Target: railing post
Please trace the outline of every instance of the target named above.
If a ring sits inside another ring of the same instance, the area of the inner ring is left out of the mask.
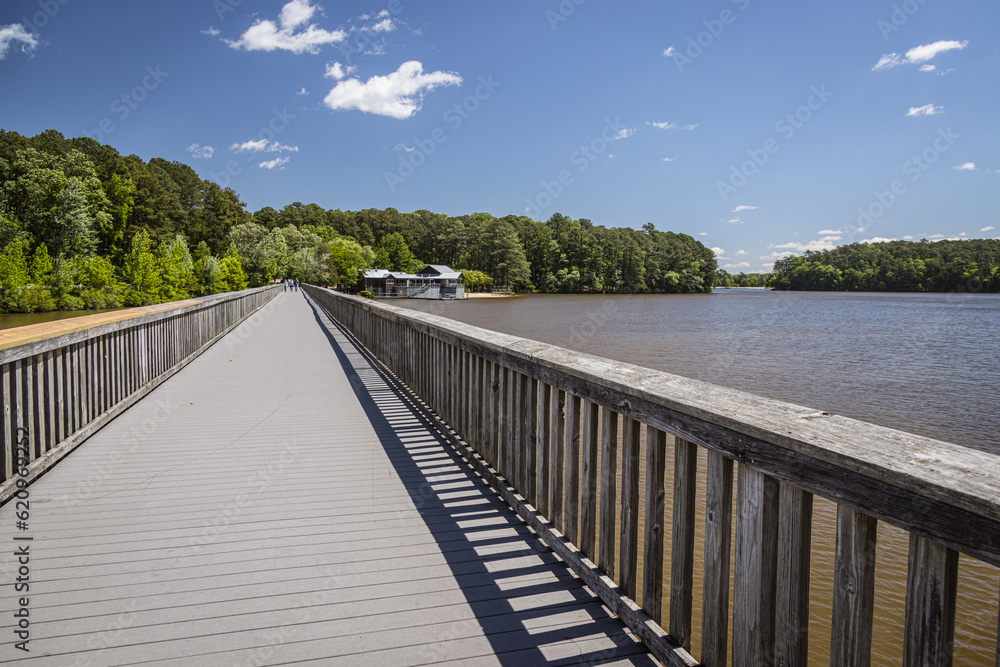
[[[832,667],[866,667],[870,665],[874,598],[874,579],[877,533],[877,522],[874,518],[843,505],[838,505],[837,530],[833,600],[833,614],[830,663]]]
[[[538,409],[537,426],[538,438],[536,466],[537,490],[537,509],[544,516],[549,517],[549,496],[551,491],[549,468],[550,464],[551,410],[552,394],[553,388],[548,383],[540,383],[540,397],[538,403]]]
[[[736,563],[734,601],[733,667],[762,667],[772,665],[774,660],[776,575],[777,553],[778,482],[773,478],[740,462],[738,469],[737,497],[738,517],[736,531]]]
[[[909,543],[909,560],[906,603],[906,615],[903,665],[952,665],[954,638],[958,569],[958,553],[939,543],[911,532]]]
[[[728,629],[732,525],[733,460],[709,449],[707,457],[706,514],[702,627],[702,642],[701,661],[707,667],[725,667],[728,659]]]
[[[599,415],[598,406],[586,399],[583,403],[582,474],[581,487],[581,519],[579,548],[592,562],[597,562],[597,555],[595,551],[597,518],[598,464],[600,451],[599,442]]]
[[[581,399],[573,395],[567,395],[566,408],[566,468],[565,475],[566,485],[565,520],[564,533],[566,537],[574,543],[578,543],[578,530],[580,510],[579,504],[580,486],[580,417]]]
[[[671,563],[670,618],[669,633],[689,651],[691,646],[693,591],[695,520],[697,481],[697,446],[680,438],[675,438],[675,456]]]
[[[779,587],[776,608],[776,665],[808,665],[808,640],[812,511],[813,499],[811,494],[783,480],[780,485],[778,572]]]
[[[615,572],[615,549],[616,537],[615,524],[617,469],[617,448],[618,414],[607,408],[602,408],[601,458],[600,541],[600,558],[598,564],[608,576],[614,578]]]
[[[552,523],[558,530],[562,531],[564,527],[563,509],[564,505],[565,441],[565,403],[566,395],[563,390],[553,388],[551,398],[551,413],[549,447],[551,454],[549,462],[549,483],[550,493],[549,511],[547,515]]]
[[[658,624],[662,624],[663,566],[664,545],[666,433],[647,425],[646,434],[646,461],[645,518],[643,572],[643,608]]]

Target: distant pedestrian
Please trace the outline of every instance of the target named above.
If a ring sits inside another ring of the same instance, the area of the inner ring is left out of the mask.
[[[283,292],[287,292],[288,288],[287,280],[284,280],[283,278],[282,282],[283,288]]]
[[[299,291],[299,279],[295,279],[295,287],[296,291]]]

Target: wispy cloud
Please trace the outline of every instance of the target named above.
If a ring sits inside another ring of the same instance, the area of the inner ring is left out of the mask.
[[[993,226],[987,226],[980,229],[980,232],[987,232],[992,231],[996,228]]]
[[[674,57],[678,51],[676,49],[673,45],[663,51],[663,56],[668,57]]]
[[[739,216],[735,216],[726,221],[726,222],[730,224],[745,224],[745,223]]]
[[[303,87],[295,94],[298,96],[307,96],[310,94],[308,90],[304,87]]]
[[[976,170],[976,164],[973,162],[965,162],[965,163],[952,167],[953,170],[966,171],[972,171]]]
[[[717,247],[713,247],[709,249],[711,249],[717,258],[724,258],[726,252],[723,248]]]
[[[933,104],[929,104],[919,107],[911,107],[905,116],[909,117],[930,116],[938,115],[944,113],[944,108]]]
[[[614,135],[614,140],[621,140],[626,139],[634,135],[636,131],[636,128],[624,128]]]
[[[835,230],[831,230],[821,230],[817,233],[822,236],[837,235],[843,235],[843,230],[839,229]]]
[[[290,157],[279,157],[269,161],[260,162],[258,166],[263,169],[272,170],[276,168],[281,168],[290,161]]]
[[[211,26],[207,29],[199,31],[203,34],[215,37],[221,34],[221,31],[213,26]]]
[[[735,254],[738,256],[744,256],[748,254],[746,250],[740,249],[742,250],[738,250]]]
[[[424,73],[422,64],[418,61],[408,61],[399,66],[396,72],[383,76],[374,76],[364,83],[355,78],[341,80],[325,97],[324,102],[331,110],[355,110],[402,119],[408,118],[421,109],[423,95],[441,86],[459,85],[463,82],[461,76],[452,72],[439,71]]]
[[[661,122],[653,122],[647,123],[653,126],[660,129],[667,130],[673,129],[677,127],[676,123],[672,123],[667,121]]]
[[[739,205],[731,211],[734,213],[738,213],[746,211],[756,210],[760,210],[761,207],[757,206],[749,205]]]
[[[0,27],[0,60],[5,59],[8,53],[16,43],[21,43],[20,51],[24,53],[29,53],[35,50],[39,43],[37,38],[31,33],[20,23],[16,23]]]
[[[338,62],[334,62],[326,65],[325,78],[332,78],[339,81],[352,74],[357,70],[356,66],[345,66]]]
[[[790,251],[796,253],[802,253],[808,251],[814,251],[831,250],[837,246],[837,242],[842,240],[842,236],[838,234],[833,234],[806,243],[796,242],[791,242],[780,244],[772,244],[767,247],[772,248],[778,251]]]
[[[672,162],[677,160],[677,156],[673,156],[675,157],[664,157],[663,160],[665,162]]]
[[[227,44],[235,49],[258,50],[264,51],[285,50],[298,54],[307,53],[317,53],[323,45],[342,42],[348,35],[342,30],[326,31],[309,22],[320,7],[311,5],[308,0],[292,0],[282,7],[278,22],[267,20],[259,20],[245,31],[239,40],[227,40]]]
[[[941,53],[952,50],[962,50],[968,46],[968,41],[938,41],[930,44],[922,45],[912,48],[903,55],[896,53],[883,54],[872,70],[878,71],[891,69],[906,64],[922,64],[934,58]],[[920,68],[921,71],[934,71],[934,66],[925,66]]]
[[[256,140],[248,140],[242,143],[234,143],[230,148],[231,151],[238,153],[279,152],[298,152],[299,146],[283,145],[276,141],[270,142],[266,139],[261,138]]]
[[[196,159],[208,159],[212,157],[215,149],[211,146],[201,146],[197,143],[192,143],[186,150]]]
[[[699,127],[701,123],[694,123],[696,124],[691,124],[685,125],[682,129],[686,131],[692,131]]]
[[[740,262],[738,263],[732,263],[723,265],[723,268],[728,269],[732,269],[747,268],[751,267],[749,262]]]

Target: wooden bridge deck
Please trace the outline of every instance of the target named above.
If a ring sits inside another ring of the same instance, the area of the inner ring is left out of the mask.
[[[11,585],[4,585],[1,662],[35,665],[189,664],[193,665],[362,664],[655,664],[627,630],[473,473],[324,315],[300,293],[281,294],[259,324],[239,328],[98,433],[30,488],[30,538],[30,653],[15,650],[11,612],[17,597]],[[0,509],[4,534],[15,532],[14,501]],[[1,559],[4,583],[15,581],[17,564],[10,556]]]

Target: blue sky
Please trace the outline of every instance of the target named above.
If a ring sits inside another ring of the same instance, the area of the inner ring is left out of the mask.
[[[997,238],[1000,232],[1000,4],[992,0],[898,0],[833,3],[745,0],[664,3],[581,0],[493,3],[440,1],[178,0],[168,3],[127,0],[6,0],[0,10],[0,127],[30,135],[53,127],[68,136],[90,135],[126,154],[183,161],[211,180],[233,187],[252,211],[297,201],[344,209],[376,208],[425,209],[455,215],[480,211],[546,219],[556,212],[608,226],[642,226],[687,233],[716,249],[720,265],[733,272],[766,270],[781,255],[871,239]]]

